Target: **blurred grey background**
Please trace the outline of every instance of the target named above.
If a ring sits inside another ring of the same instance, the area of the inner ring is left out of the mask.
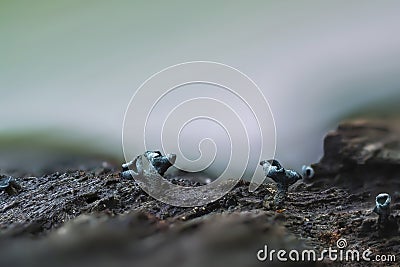
[[[327,131],[335,127],[338,121],[359,111],[374,114],[376,110],[391,110],[389,106],[397,106],[400,95],[400,2],[396,1],[284,1],[245,1],[238,3],[227,1],[60,1],[13,1],[1,0],[0,5],[0,166],[2,170],[21,168],[33,172],[45,169],[51,172],[53,166],[68,166],[94,159],[119,162],[123,160],[121,138],[123,116],[128,103],[137,88],[150,76],[168,66],[183,62],[197,60],[210,60],[230,65],[245,73],[257,83],[270,103],[277,126],[277,158],[287,166],[299,170],[302,164],[316,162],[322,154],[322,140]]]

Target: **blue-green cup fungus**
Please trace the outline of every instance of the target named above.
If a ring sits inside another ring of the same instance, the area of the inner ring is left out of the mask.
[[[302,179],[302,176],[298,173],[296,171],[284,169],[280,163],[274,159],[270,160],[264,160],[259,163],[263,168],[265,176],[270,178],[277,183],[277,192],[274,197],[274,203],[275,207],[279,209],[283,207],[287,194],[289,186],[293,185],[297,181]]]

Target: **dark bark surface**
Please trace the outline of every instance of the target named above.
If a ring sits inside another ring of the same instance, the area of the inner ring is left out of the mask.
[[[92,171],[73,171],[35,177],[23,176],[15,178],[22,189],[14,196],[0,190],[0,266],[118,266],[241,266],[304,266],[305,262],[259,262],[255,254],[266,245],[270,249],[314,249],[319,252],[330,247],[336,248],[336,243],[341,237],[347,240],[347,248],[362,251],[369,248],[373,254],[395,254],[397,263],[372,263],[376,266],[397,266],[400,259],[400,236],[397,224],[400,219],[400,149],[399,123],[395,120],[378,121],[368,120],[358,120],[342,123],[336,131],[328,134],[324,142],[324,156],[319,163],[313,165],[317,175],[307,181],[300,181],[290,187],[284,209],[275,210],[271,204],[276,192],[275,184],[263,184],[255,193],[249,193],[247,182],[240,182],[233,190],[220,200],[202,207],[190,208],[173,207],[150,198],[134,181],[120,178],[118,167],[98,168]],[[377,223],[378,215],[374,214],[375,196],[382,192],[388,192],[392,197],[391,226],[379,231]],[[323,262],[306,264],[312,266],[366,266],[366,262]],[[198,186],[198,182],[181,177],[176,183]]]

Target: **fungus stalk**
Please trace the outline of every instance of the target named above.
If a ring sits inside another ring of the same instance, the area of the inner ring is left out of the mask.
[[[284,206],[288,191],[288,186],[283,185],[281,184],[277,184],[277,191],[274,197],[274,204],[277,208],[281,208]]]

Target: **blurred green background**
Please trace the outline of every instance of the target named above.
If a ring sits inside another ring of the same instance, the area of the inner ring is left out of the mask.
[[[15,1],[0,0],[0,170],[20,168],[29,172],[52,171],[51,166],[69,167],[93,159],[118,162],[122,161],[121,130],[125,109],[134,92],[149,76],[171,65],[192,60],[209,60],[228,64],[242,71],[254,80],[264,92],[271,106],[277,125],[277,157],[287,166],[299,169],[301,165],[317,161],[322,153],[323,135],[343,118],[356,112],[375,114],[376,109],[388,114],[393,113],[388,104],[395,108],[400,98],[400,1],[242,1],[237,3],[232,1]]]

